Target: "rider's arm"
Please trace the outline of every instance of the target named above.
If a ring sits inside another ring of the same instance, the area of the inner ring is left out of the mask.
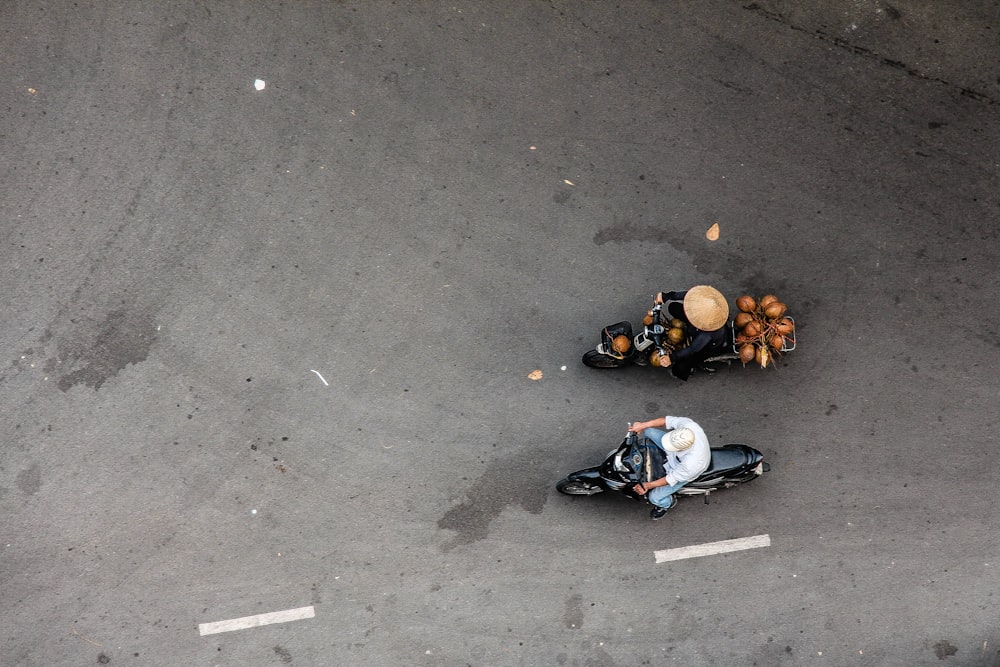
[[[631,425],[629,430],[636,433],[640,433],[647,428],[657,428],[664,429],[666,420],[664,416],[663,417],[643,422],[633,422]]]
[[[676,363],[686,361],[689,359],[693,360],[697,359],[699,354],[712,342],[712,338],[711,334],[699,330],[692,338],[688,346],[673,351],[669,354],[671,362]]]
[[[633,489],[637,494],[643,495],[653,488],[663,486],[667,484],[667,480],[666,477],[647,482],[641,482],[634,485]]]
[[[654,300],[657,303],[663,303],[667,301],[682,301],[687,294],[687,290],[682,291],[662,291],[657,294]]]

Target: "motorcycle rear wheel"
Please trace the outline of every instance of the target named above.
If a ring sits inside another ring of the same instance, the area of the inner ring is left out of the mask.
[[[604,488],[591,482],[584,480],[571,478],[567,477],[557,482],[556,489],[561,493],[569,495],[594,495],[603,492]]]
[[[582,362],[587,366],[593,368],[618,368],[627,365],[628,361],[616,359],[605,354],[600,353],[596,350],[591,350],[583,355]]]

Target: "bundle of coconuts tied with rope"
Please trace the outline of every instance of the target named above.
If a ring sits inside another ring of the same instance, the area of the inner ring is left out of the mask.
[[[776,359],[783,351],[795,346],[795,321],[787,315],[787,306],[771,293],[758,300],[748,295],[740,296],[736,301],[739,312],[734,319],[736,334],[735,340],[740,361],[745,365],[753,360],[763,368],[774,365]]]

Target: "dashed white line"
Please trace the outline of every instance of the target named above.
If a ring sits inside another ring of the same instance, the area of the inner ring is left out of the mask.
[[[199,624],[199,632],[202,636],[279,623],[315,617],[314,606],[308,606],[295,609],[267,613],[215,622]]]
[[[700,557],[736,551],[770,546],[770,538],[768,534],[749,537],[727,540],[666,550],[654,551],[655,562],[660,563],[677,560]]]

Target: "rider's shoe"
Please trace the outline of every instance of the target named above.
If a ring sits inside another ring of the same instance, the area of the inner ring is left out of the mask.
[[[677,499],[671,496],[671,502],[670,506],[665,508],[658,506],[654,506],[650,513],[650,518],[655,521],[660,519],[664,517],[670,509],[672,509],[677,504]]]

